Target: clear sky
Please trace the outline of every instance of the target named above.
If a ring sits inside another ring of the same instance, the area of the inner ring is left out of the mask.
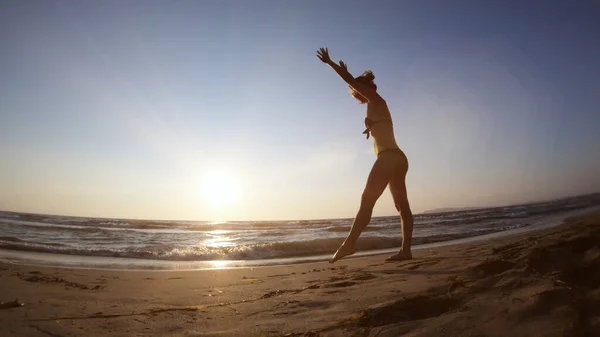
[[[380,94],[387,100],[394,120],[397,140],[411,162],[407,181],[411,205],[416,212],[443,207],[502,205],[600,191],[600,6],[597,1],[221,1],[8,1],[0,2],[0,209],[68,215],[203,220],[297,219],[350,217],[355,214],[367,175],[374,160],[371,143],[362,134],[365,108],[351,98],[344,82],[315,56],[318,47],[328,47],[333,60],[343,59],[356,76],[366,69],[374,71]],[[375,216],[396,213],[387,190],[376,207]]]

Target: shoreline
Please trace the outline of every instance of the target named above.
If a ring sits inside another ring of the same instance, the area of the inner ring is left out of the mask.
[[[324,254],[305,256],[249,260],[216,260],[194,261],[157,260],[136,258],[91,256],[50,253],[0,249],[0,263],[5,263],[37,267],[46,267],[68,269],[127,271],[186,271],[243,268],[251,268],[269,266],[279,266],[321,262],[328,261],[332,254]],[[413,246],[414,251],[482,241],[503,237],[542,230],[558,226],[571,217],[599,210],[598,205],[582,209],[578,209],[560,214],[545,217],[532,224],[523,227],[480,235],[465,237],[443,241],[421,244]],[[370,256],[376,256],[395,253],[398,247],[385,249],[361,251],[345,259],[352,259]]]
[[[387,263],[381,255],[343,259],[334,264],[323,262],[259,267],[184,271],[122,271],[52,268],[0,263],[0,303],[0,321],[3,336],[225,336],[291,336],[298,337],[369,336],[388,337],[401,336],[504,336],[507,328],[513,329],[514,336],[591,336],[600,329],[600,210],[573,216],[559,226],[510,236],[416,251],[413,260]],[[15,299],[24,304],[11,306]]]

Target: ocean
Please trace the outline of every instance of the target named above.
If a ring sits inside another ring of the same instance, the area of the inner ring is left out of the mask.
[[[223,222],[145,220],[76,217],[8,212],[0,212],[0,260],[21,263],[91,268],[144,269],[191,269],[209,266],[217,267],[278,264],[322,260],[334,253],[349,231],[353,219],[294,220],[288,221],[245,221]],[[419,214],[415,215],[413,245],[438,243],[519,229],[588,210],[600,206],[600,193],[549,201],[518,205]],[[364,254],[393,250],[400,246],[401,241],[399,216],[374,217],[358,242],[357,248]]]

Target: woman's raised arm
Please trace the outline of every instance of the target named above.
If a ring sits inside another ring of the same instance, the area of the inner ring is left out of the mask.
[[[375,89],[365,84],[358,81],[351,75],[347,69],[347,65],[342,61],[340,60],[339,64],[337,64],[331,60],[327,48],[320,48],[317,53],[317,57],[323,62],[327,64],[347,83],[351,86],[369,101],[372,101],[380,98]]]

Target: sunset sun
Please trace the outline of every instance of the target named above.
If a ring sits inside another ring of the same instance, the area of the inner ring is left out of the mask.
[[[228,172],[220,171],[215,170],[206,174],[202,182],[202,193],[205,200],[212,206],[218,207],[221,206],[227,206],[234,203],[239,193],[239,188],[236,176]]]

